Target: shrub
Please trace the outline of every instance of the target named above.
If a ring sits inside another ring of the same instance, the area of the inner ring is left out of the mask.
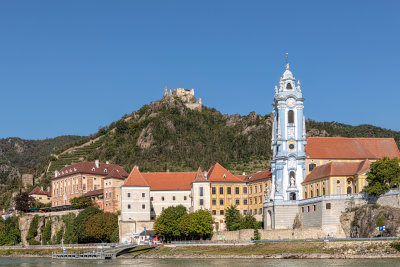
[[[43,239],[43,245],[47,245],[50,244],[51,238],[51,230],[52,222],[50,219],[46,224],[43,230],[43,236],[42,241]]]
[[[94,206],[93,200],[90,198],[80,197],[76,197],[72,199],[71,198],[70,202],[73,207],[73,208],[78,209],[84,209],[91,206]]]
[[[377,219],[377,223],[376,224],[379,228],[379,226],[383,226],[384,225],[385,217],[386,216],[382,215]]]
[[[38,232],[37,231],[39,219],[39,216],[37,215],[35,215],[30,223],[30,224],[27,236],[26,235],[26,239],[30,245],[34,243],[34,239],[37,235]]]

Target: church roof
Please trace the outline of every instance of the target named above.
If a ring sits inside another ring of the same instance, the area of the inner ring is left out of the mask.
[[[145,179],[140,172],[137,166],[134,166],[134,167],[128,177],[125,181],[123,186],[127,186],[142,187],[148,187],[149,185]]]
[[[332,162],[322,165],[315,167],[312,172],[308,174],[306,178],[302,183],[303,184],[315,180],[322,178],[334,176],[352,176],[358,174],[364,173],[369,170],[371,163],[367,158],[366,160],[359,162]]]
[[[318,159],[381,159],[384,157],[394,158],[395,157],[400,157],[400,154],[397,146],[393,138],[355,138],[333,137],[311,137],[307,139],[307,144],[305,148],[305,151],[309,158]]]
[[[207,180],[213,182],[244,182],[242,178],[237,177],[232,174],[218,163],[215,164],[215,165],[210,168],[207,174]]]

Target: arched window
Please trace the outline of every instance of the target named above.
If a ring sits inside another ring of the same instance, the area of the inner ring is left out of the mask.
[[[288,115],[288,123],[294,123],[294,114],[293,110],[289,110]]]
[[[351,186],[348,186],[347,189],[347,194],[351,194],[352,193]]]
[[[292,192],[291,194],[290,192],[290,200],[296,200],[296,193]]]
[[[317,198],[319,195],[319,189],[317,187],[316,194]]]
[[[322,191],[324,196],[326,193],[325,188],[321,189],[324,191]]]
[[[311,163],[310,165],[309,163],[309,172],[311,172],[316,166],[316,164],[315,163]]]
[[[287,82],[286,89],[290,89],[291,91],[292,87],[290,81],[288,84]]]
[[[313,198],[313,190],[311,190],[310,195],[311,198]]]

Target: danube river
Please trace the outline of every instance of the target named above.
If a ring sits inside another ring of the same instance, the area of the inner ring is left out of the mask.
[[[78,267],[91,266],[130,266],[134,265],[143,267],[148,266],[166,267],[193,266],[205,267],[206,266],[226,266],[233,267],[237,266],[244,267],[269,266],[317,267],[318,266],[349,266],[372,267],[400,266],[400,259],[126,259],[104,260],[63,260],[44,258],[0,258],[0,266],[15,267],[37,267],[48,266],[71,267],[80,266]]]

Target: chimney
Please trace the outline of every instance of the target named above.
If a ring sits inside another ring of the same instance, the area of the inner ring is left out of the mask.
[[[47,187],[47,192],[50,192],[50,187]]]
[[[95,160],[95,164],[96,168],[99,168],[99,160]]]
[[[43,186],[42,186],[40,188],[43,192]]]
[[[166,172],[169,173],[170,172],[169,169],[166,169]]]
[[[107,166],[109,163],[109,161],[106,161]]]
[[[53,173],[55,173],[55,177],[58,177],[58,171],[57,170]]]
[[[246,175],[245,171],[244,173],[243,171],[242,175]]]
[[[207,172],[205,170],[204,174],[204,178],[208,179],[207,178]]]

